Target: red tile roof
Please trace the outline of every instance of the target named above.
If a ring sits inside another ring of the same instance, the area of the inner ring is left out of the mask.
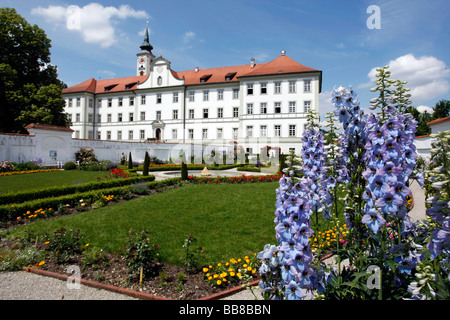
[[[450,120],[450,116],[446,117],[445,117],[433,120],[433,121],[427,123],[428,125],[432,125],[447,121],[449,121]]]
[[[179,79],[185,79],[185,85],[191,85],[230,82],[238,82],[240,77],[249,77],[267,75],[274,75],[295,73],[322,72],[319,70],[307,67],[299,63],[285,55],[282,55],[267,63],[255,64],[252,69],[251,64],[235,66],[222,67],[182,71],[178,72],[171,70],[173,76]],[[117,92],[137,89],[136,82],[143,83],[149,76],[135,76],[133,77],[120,78],[105,80],[96,80],[92,78],[86,81],[69,88],[63,89],[63,93],[88,92],[94,93]]]
[[[58,126],[54,125],[40,124],[31,123],[24,128],[27,129],[39,129],[44,130],[61,131],[72,132],[75,131],[68,127]]]

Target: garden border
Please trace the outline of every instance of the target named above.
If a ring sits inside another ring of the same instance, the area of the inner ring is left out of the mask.
[[[98,282],[80,278],[80,284],[95,288],[126,295],[132,297],[144,300],[177,300],[164,297],[157,296],[146,293],[124,288],[117,287],[112,285],[105,284]],[[218,300],[237,293],[246,289],[244,286],[240,285],[209,296],[204,297],[196,300]],[[34,273],[34,274],[58,279],[66,282],[69,277],[68,275],[61,274],[35,268],[24,268],[25,271]],[[250,282],[250,286],[255,286],[260,282],[260,278]]]

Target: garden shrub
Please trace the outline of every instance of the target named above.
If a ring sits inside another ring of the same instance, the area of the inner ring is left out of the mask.
[[[50,236],[46,235],[44,238],[46,245],[46,250],[49,251],[56,260],[57,263],[61,264],[70,261],[71,257],[76,254],[80,254],[83,250],[82,244],[81,243],[82,237],[80,234],[80,230],[75,231],[71,229],[68,230],[64,228],[60,228],[62,229],[57,230]]]
[[[9,161],[2,161],[0,164],[0,173],[5,172],[10,172],[15,170],[15,168],[14,163],[13,163]]]
[[[148,184],[144,182],[139,182],[141,183],[137,183],[132,186],[131,191],[136,194],[141,195],[146,195],[148,194],[150,189],[149,190]]]
[[[149,236],[149,231],[145,229],[139,232],[137,232],[130,228],[125,246],[123,249],[128,268],[129,277],[138,276],[142,267],[143,273],[143,277],[147,277],[157,275],[160,268],[159,262],[159,253],[160,247],[156,244],[154,244]]]
[[[67,162],[66,162],[63,167],[64,170],[75,170],[77,167],[75,163],[71,161]]]

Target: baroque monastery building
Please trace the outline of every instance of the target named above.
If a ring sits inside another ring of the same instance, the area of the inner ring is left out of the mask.
[[[155,57],[152,53],[153,46],[149,43],[148,28],[140,51],[137,55],[137,68],[135,76],[103,80],[90,79],[63,90],[63,97],[66,102],[65,111],[72,120],[73,138],[86,139],[172,143],[228,145],[237,143],[250,153],[259,153],[264,146],[280,147],[282,153],[288,153],[290,148],[299,153],[308,110],[313,109],[318,112],[322,78],[322,71],[305,66],[288,57],[284,51],[275,59],[266,63],[256,63],[253,58],[245,65],[176,71],[171,69],[171,62],[162,57]]]

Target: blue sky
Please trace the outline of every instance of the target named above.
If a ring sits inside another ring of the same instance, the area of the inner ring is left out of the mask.
[[[323,80],[320,109],[322,116],[331,109],[329,101],[333,87],[341,85],[353,87],[359,95],[362,107],[368,107],[370,99],[376,95],[369,90],[374,86],[374,68],[387,65],[391,66],[392,78],[409,82],[406,86],[411,89],[413,105],[421,108],[432,107],[441,99],[450,99],[450,33],[448,17],[450,2],[445,0],[371,0],[265,1],[230,0],[226,1],[200,0],[131,1],[123,0],[102,1],[16,0],[0,0],[1,7],[12,7],[30,23],[44,29],[52,44],[51,55],[52,63],[58,67],[59,78],[70,86],[91,78],[102,79],[135,75],[135,62],[147,20],[150,28],[150,42],[154,48],[153,53],[157,56],[161,55],[172,62],[171,67],[176,71],[185,71],[197,67],[203,68],[247,64],[253,56],[257,63],[268,62],[280,55],[281,50],[286,50],[287,55],[300,63],[323,71]],[[380,29],[368,29],[367,22],[375,12],[366,10],[372,5],[378,5]],[[81,13],[79,20],[74,12]]]

